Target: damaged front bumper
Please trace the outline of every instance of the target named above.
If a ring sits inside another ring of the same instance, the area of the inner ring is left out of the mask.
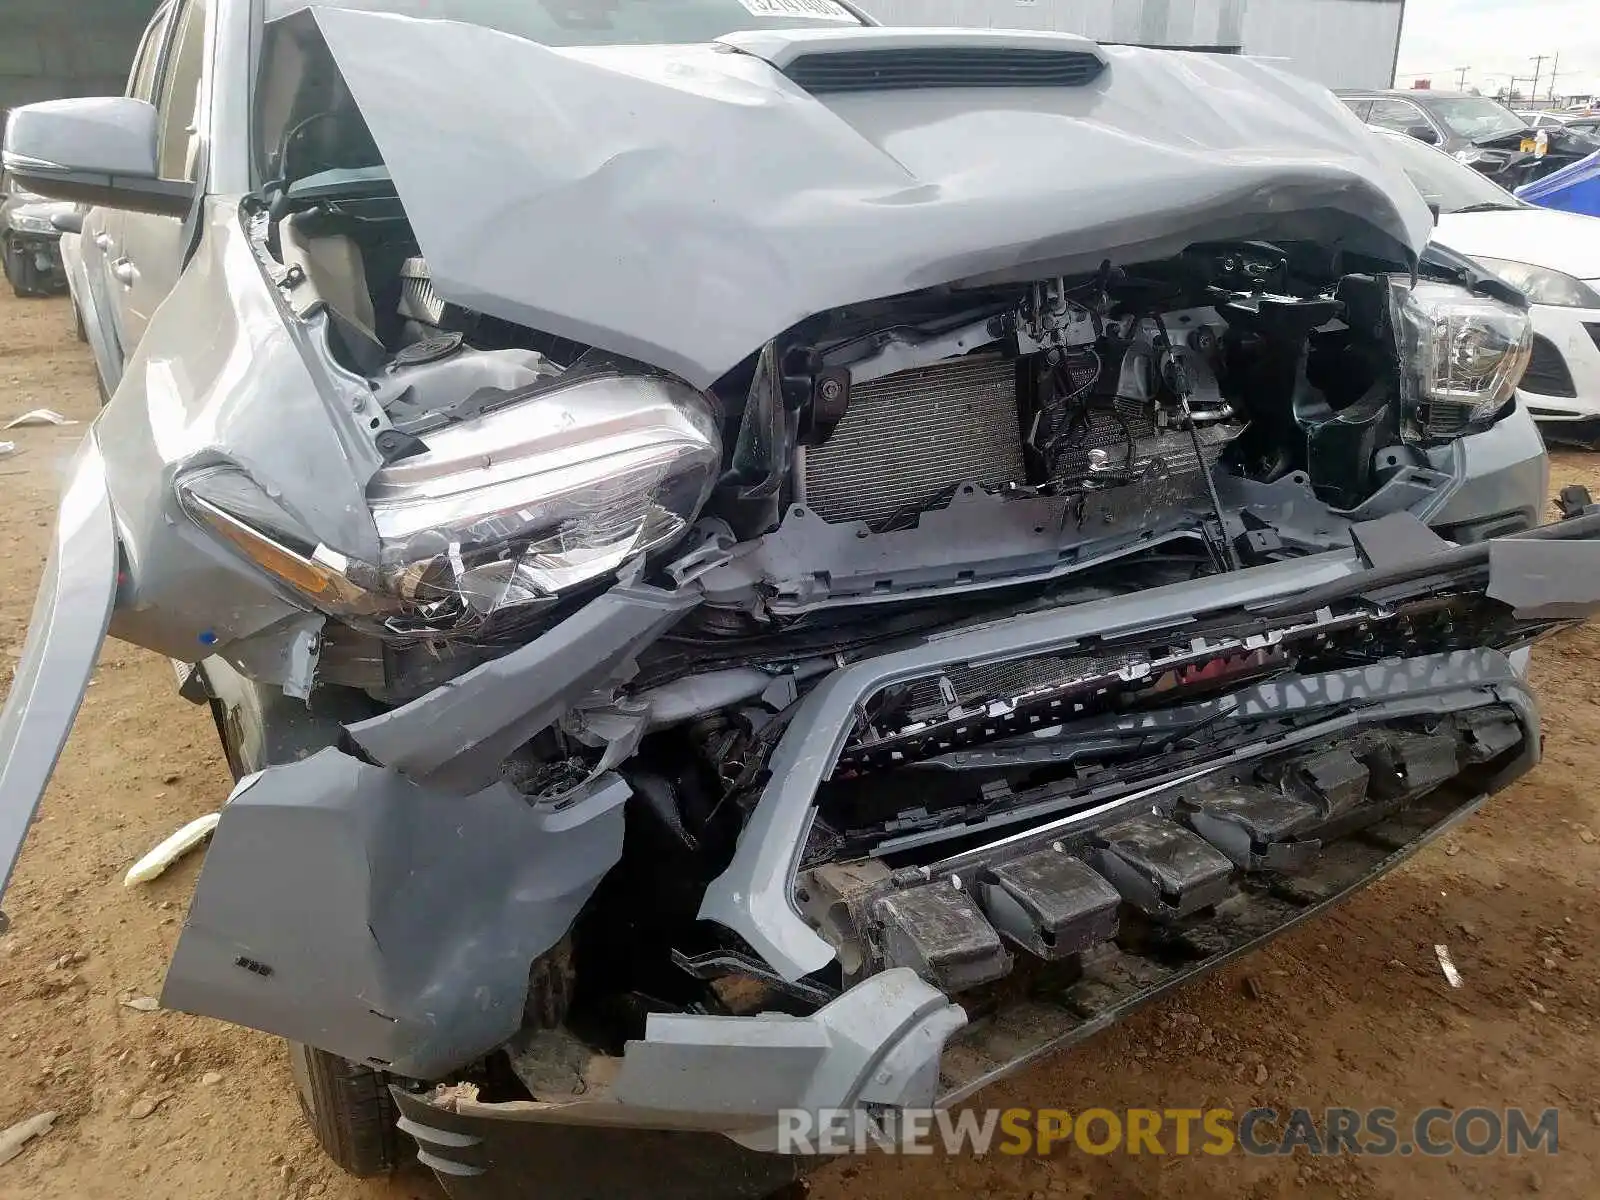
[[[1420,657],[1259,688],[1249,704],[1264,718],[1328,706],[1329,718],[1209,766],[1203,777],[1240,777],[1251,757],[1289,759],[1300,767],[1311,788],[1324,784],[1330,809],[1290,838],[1260,825],[1260,813],[1227,805],[1200,807],[1180,818],[1183,800],[1205,793],[1196,773],[954,856],[896,890],[907,911],[876,919],[921,952],[921,976],[972,971],[985,952],[973,927],[1005,910],[973,903],[982,886],[1010,882],[1022,896],[1050,893],[1056,904],[1025,906],[1030,929],[1058,916],[1042,946],[1011,926],[1005,988],[961,988],[961,1006],[903,964],[870,975],[806,1018],[655,1015],[620,1059],[593,1059],[571,1098],[491,1104],[448,1086],[426,1095],[397,1091],[410,1133],[454,1197],[495,1196],[518,1145],[539,1146],[552,1125],[581,1125],[589,1138],[627,1142],[619,1129],[719,1133],[739,1144],[712,1152],[721,1169],[694,1196],[762,1195],[796,1167],[778,1155],[766,1163],[745,1153],[779,1149],[779,1112],[954,1104],[1032,1061],[1092,1035],[1135,1007],[1281,933],[1393,868],[1538,760],[1538,713],[1517,666],[1499,651],[1481,650]],[[601,1155],[570,1194],[616,1194],[628,1186],[629,1162]],[[1387,754],[1385,778],[1362,776],[1355,794],[1337,759],[1350,746]],[[1393,723],[1440,712],[1455,713],[1450,735],[1374,734]],[[1088,890],[1077,876],[1052,891],[1039,871],[1018,870],[1043,855],[1073,866],[1099,886]],[[913,896],[933,889],[961,898],[966,909],[947,907],[919,926]],[[1152,919],[1103,927],[1104,896]],[[1210,856],[1163,853],[1164,833],[1200,843]],[[1490,765],[1475,778],[1458,777],[1457,766]]]
[[[1383,608],[1395,595],[1450,591],[1497,599],[1533,631],[1600,605],[1600,519],[1589,515],[1518,538],[1455,548],[1407,517],[1361,526],[1356,549],[992,623],[833,671],[798,706],[770,759],[771,774],[725,873],[708,888],[700,915],[741,936],[780,983],[799,984],[833,960],[857,920],[879,931],[878,966],[808,1016],[654,1014],[620,1057],[591,1059],[569,1096],[487,1104],[464,1086],[396,1091],[406,1130],[455,1196],[511,1194],[518,1146],[538,1154],[560,1126],[596,1148],[552,1194],[616,1194],[636,1187],[637,1153],[669,1133],[705,1167],[682,1176],[683,1196],[763,1195],[797,1167],[777,1151],[780,1111],[910,1107],[953,1102],[1290,927],[1391,868],[1538,760],[1538,715],[1510,645],[1386,657],[1362,666],[1268,678],[1214,697],[1216,728],[1282,726],[1189,768],[1024,821],[1012,809],[946,859],[892,877],[873,894],[835,895],[848,919],[808,918],[796,897],[818,789],[839,760],[862,700],[880,688],[955,664],[1001,661],[1107,640],[1128,644],[1190,626],[1203,647],[1210,617],[1224,610],[1267,632],[1323,619],[1348,600]],[[574,671],[572,631],[536,641],[424,699],[348,730],[371,764],[333,750],[247,780],[225,811],[163,996],[167,1005],[247,1023],[415,1078],[432,1079],[516,1036],[527,965],[586,899],[598,876],[616,857],[608,832],[628,786],[612,774],[590,781],[575,809],[548,811],[488,788],[465,796],[442,781],[470,779],[462,749],[521,736],[522,720],[478,695],[526,692],[548,705],[552,661]],[[584,654],[615,664],[670,616],[668,594],[626,582],[582,626]],[[1217,793],[1260,769],[1300,781],[1298,816]],[[940,938],[882,901],[942,887],[963,897]],[[1069,885],[1051,892],[1039,858],[1070,858]],[[1011,908],[974,896],[1010,881]],[[456,837],[426,822],[440,809],[452,812]],[[1120,933],[1106,919],[1108,902],[1129,914]],[[1089,897],[1075,919],[1066,895]]]
[[[1512,644],[1396,654],[1362,666],[1269,678],[1221,695],[1216,728],[1282,719],[1286,728],[1174,773],[1022,820],[1013,808],[949,856],[841,899],[845,917],[830,924],[796,898],[819,788],[841,758],[864,696],[954,665],[1002,662],[1105,642],[1128,645],[1191,628],[1201,643],[1224,611],[1266,637],[1354,601],[1382,608],[1403,594],[1486,595],[1532,627],[1600,611],[1600,515],[1592,512],[1518,536],[1453,547],[1407,516],[1357,526],[1356,548],[976,626],[830,672],[794,710],[728,869],[707,890],[700,915],[740,936],[778,982],[805,983],[863,920],[886,929],[896,921],[886,899],[940,884],[977,902],[956,905],[978,978],[949,973],[953,959],[913,918],[900,919],[890,956],[807,1016],[656,1014],[619,1058],[596,1060],[571,1098],[482,1104],[461,1088],[395,1089],[405,1128],[453,1195],[520,1195],[519,1148],[544,1153],[537,1172],[550,1195],[760,1196],[797,1170],[776,1148],[779,1111],[950,1103],[1298,923],[1389,869],[1537,761],[1538,719]],[[348,727],[348,743],[244,778],[226,804],[162,995],[166,1005],[274,1032],[411,1079],[438,1080],[510,1041],[522,1025],[530,962],[557,941],[621,853],[627,783],[608,770],[554,804],[530,803],[494,777],[494,763],[530,732],[605,684],[697,598],[626,581],[546,635],[380,718]],[[66,497],[57,549],[0,730],[0,805],[8,869],[82,694],[116,594],[116,532],[93,439],[86,440]],[[1314,815],[1295,822],[1214,793],[1261,762],[1308,780]],[[663,1191],[661,1161],[680,1150],[692,1163]],[[1340,792],[1350,760],[1366,764],[1368,785]],[[1126,916],[1113,937],[1109,893]],[[1377,785],[1373,760],[1401,782]],[[919,835],[883,849],[888,860]]]
[[[752,1200],[771,1195],[809,1169],[810,1161],[775,1151],[778,1112],[804,1110],[815,1120],[828,1110],[956,1104],[1030,1063],[1084,1040],[1140,1005],[1246,953],[1372,882],[1476,810],[1490,792],[1530,768],[1537,757],[1537,715],[1516,668],[1502,656],[1487,653],[1434,662],[1416,660],[1408,673],[1480,693],[1487,709],[1514,716],[1519,750],[1481,790],[1440,789],[1303,870],[1236,891],[1203,919],[1184,922],[1165,937],[1126,947],[1108,939],[1081,956],[1081,968],[1060,977],[1041,970],[1011,996],[979,995],[970,1014],[906,968],[892,968],[857,984],[809,1018],[676,1016],[651,1018],[645,1038],[582,1082],[583,1093],[565,1102],[481,1103],[466,1089],[445,1087],[422,1093],[393,1088],[403,1130],[417,1142],[421,1161],[434,1170],[452,1200],[510,1200],[534,1177],[551,1200],[637,1195],[686,1200]]]

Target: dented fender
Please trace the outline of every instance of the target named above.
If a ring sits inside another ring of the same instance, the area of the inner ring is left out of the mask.
[[[79,445],[64,492],[49,560],[42,578],[23,653],[0,719],[0,896],[9,881],[28,829],[73,724],[107,630],[117,591],[118,542],[100,449],[92,430]]]

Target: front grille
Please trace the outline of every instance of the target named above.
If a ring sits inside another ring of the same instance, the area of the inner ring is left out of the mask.
[[[1009,696],[1064,679],[1096,671],[1117,660],[1089,657],[1043,656],[981,665],[954,664],[939,676],[925,677],[911,682],[907,692],[907,707],[914,713],[929,709],[948,709],[953,706],[939,682],[945,680],[957,703],[963,706]]]
[[[914,511],[940,498],[962,482],[991,485],[1024,479],[1024,467],[1018,422],[1015,366],[999,356],[980,356],[899,372],[851,388],[848,410],[825,444],[804,451],[805,499],[810,508],[826,521],[879,521],[909,506]]]
[[[802,88],[814,94],[885,90],[985,87],[1079,87],[1096,79],[1105,66],[1094,54],[1073,51],[1004,47],[946,47],[881,49],[802,55],[789,66],[785,74]]]
[[[1474,406],[1470,403],[1446,400],[1429,402],[1419,407],[1419,418],[1426,435],[1433,438],[1446,438],[1458,436],[1470,428]]]
[[[1598,349],[1600,349],[1600,323],[1585,323],[1584,328]]]
[[[1576,390],[1569,368],[1557,347],[1543,336],[1535,335],[1530,360],[1520,384],[1523,390],[1542,395],[1569,398],[1576,396]]]

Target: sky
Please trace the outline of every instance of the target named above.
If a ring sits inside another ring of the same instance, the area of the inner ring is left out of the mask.
[[[1397,86],[1409,86],[1413,76],[1428,76],[1436,88],[1456,86],[1457,68],[1466,66],[1466,84],[1492,94],[1516,75],[1523,94],[1528,95],[1535,55],[1560,56],[1556,93],[1600,92],[1600,0],[1406,0],[1397,76]],[[1552,64],[1548,57],[1542,66],[1539,96],[1544,97]]]

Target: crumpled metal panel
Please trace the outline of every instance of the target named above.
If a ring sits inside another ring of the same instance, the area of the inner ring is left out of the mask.
[[[865,92],[816,98],[772,66],[790,51],[826,52],[825,35],[792,29],[701,45],[548,47],[480,26],[319,7],[284,20],[317,23],[387,163],[441,297],[484,312],[652,363],[704,388],[796,321],[834,307],[944,284],[1022,280],[1165,257],[1196,241],[1264,236],[1318,240],[1401,264],[1421,252],[1433,222],[1415,187],[1379,153],[1369,132],[1323,88],[1249,59],[1100,46],[1109,68],[1089,86]],[[852,45],[916,46],[928,30],[852,30]],[[986,31],[939,31],[931,36],[982,44]],[[1082,47],[1081,39],[1031,34],[1040,46]]]
[[[1588,618],[1600,611],[1600,541],[1505,537],[1488,543],[1490,579],[1486,594],[1514,608],[1520,617]]]
[[[544,811],[502,783],[468,796],[432,790],[328,748],[306,759],[244,777],[224,808],[160,997],[164,1007],[221,1018],[418,1078],[435,1078],[492,1050],[520,1027],[532,961],[562,937],[603,875],[621,856],[625,787],[619,779],[575,810]]]
[[[484,787],[498,777],[501,761],[517,746],[561,716],[587,694],[601,689],[613,673],[627,671],[635,655],[702,601],[697,587],[669,591],[625,579],[528,644],[475,668],[407,704],[348,727],[350,738],[375,760],[408,776],[460,789]]]
[[[304,527],[310,537],[361,561],[376,561],[379,540],[364,498],[365,482],[381,462],[367,423],[381,417],[368,384],[327,359],[320,314],[303,323],[288,321],[244,231],[236,197],[206,200],[196,253],[155,311],[112,399],[96,421],[109,491],[114,496],[126,576],[111,627],[112,636],[188,661],[230,652],[231,644],[305,614],[308,607],[196,524],[181,508],[173,482],[185,471],[225,463],[240,467]]]

